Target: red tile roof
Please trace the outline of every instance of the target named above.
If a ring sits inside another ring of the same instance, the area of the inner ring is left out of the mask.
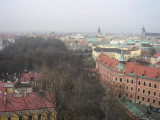
[[[109,57],[103,54],[102,53],[99,57],[100,61],[101,62],[112,69],[115,68],[117,68],[119,63],[119,61],[115,59]]]
[[[39,73],[29,73],[26,71],[25,70],[21,77],[21,82],[30,82],[31,79],[36,80],[40,80],[40,78],[41,74]]]
[[[5,92],[4,83],[5,82],[0,82],[0,89],[1,93],[4,93]]]
[[[152,58],[158,58],[160,55],[160,53],[158,53],[154,55],[153,54]]]
[[[155,64],[160,65],[160,60]]]
[[[54,95],[48,94],[45,96],[41,96],[37,93],[32,93],[28,94],[25,98],[24,96],[20,97],[8,96],[7,94],[6,99],[6,104],[4,104],[4,95],[1,94],[0,97],[0,112],[12,112],[28,110],[34,110],[43,109],[50,108],[54,108],[56,103],[55,104],[55,100],[53,96]]]
[[[138,76],[142,76],[143,73],[145,77],[148,78],[155,79],[153,78],[158,77],[159,80],[160,78],[160,68],[154,68],[146,66],[144,66],[135,62],[127,62],[126,65],[126,74],[131,74],[132,71],[133,73],[133,75]],[[109,57],[103,54],[101,54],[97,60],[98,61],[104,64],[112,69],[114,68],[118,68],[117,67],[119,63],[119,61]]]
[[[160,68],[154,68],[146,66],[143,66],[135,62],[129,62],[127,63],[126,64],[126,74],[131,74],[129,73],[133,72],[133,75],[138,76],[142,76],[142,74],[144,74],[146,78],[152,78],[153,79],[157,76],[159,80],[160,78],[160,73],[159,75],[160,71]]]
[[[83,39],[80,43],[80,45],[83,45],[87,43],[87,41]]]

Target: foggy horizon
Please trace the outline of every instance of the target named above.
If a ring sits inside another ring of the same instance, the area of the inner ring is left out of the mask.
[[[140,34],[143,24],[147,32],[156,32],[156,33],[160,32],[160,9],[159,4],[160,6],[160,0],[140,0],[142,1],[136,0],[118,0],[120,1],[114,0],[83,0],[79,1],[73,0],[57,0],[59,1],[51,0],[16,0],[12,1],[8,0],[0,0],[0,17],[1,15],[0,24],[0,32],[16,32],[16,31],[20,32],[39,31],[44,32],[42,31],[65,32],[96,32],[100,26],[102,33],[133,33]]]

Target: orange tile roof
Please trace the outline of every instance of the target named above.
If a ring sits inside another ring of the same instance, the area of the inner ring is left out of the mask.
[[[143,66],[135,62],[129,62],[127,63],[126,64],[126,74],[130,74],[134,69],[133,75],[138,76],[142,76],[142,74],[144,74],[146,78],[150,78],[153,79],[157,76],[159,80],[160,78],[160,73],[159,75],[160,71],[160,68],[154,68],[146,66]]]
[[[119,61],[115,59],[109,57],[103,54],[102,53],[99,57],[100,61],[101,62],[112,69],[115,68],[117,68],[119,63]]]
[[[126,74],[131,74],[132,71],[133,73],[133,75],[138,76],[142,76],[143,73],[145,77],[148,78],[155,79],[153,78],[158,77],[159,80],[160,78],[160,68],[154,68],[146,66],[144,66],[135,62],[127,62],[126,65]],[[114,68],[118,68],[117,67],[119,63],[119,61],[109,57],[103,54],[101,54],[97,60],[98,61],[104,64],[112,69]]]
[[[49,108],[54,108],[56,104],[55,101],[54,97],[50,94],[46,94],[45,96],[41,96],[37,93],[31,93],[26,96],[27,97],[21,96],[23,97],[17,97],[6,95],[6,104],[4,104],[4,96],[2,93],[0,96],[0,112],[15,112],[17,111],[32,110],[44,109]]]
[[[158,58],[160,55],[160,53],[158,53],[154,55],[153,54],[152,58]]]

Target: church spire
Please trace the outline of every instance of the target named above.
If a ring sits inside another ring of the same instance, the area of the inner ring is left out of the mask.
[[[143,24],[142,31],[143,32],[145,32],[145,29]]]
[[[98,30],[97,35],[98,36],[100,37],[101,35],[101,31],[99,26]]]
[[[146,33],[144,26],[143,24],[142,31],[142,36],[144,37]]]
[[[121,51],[121,57],[120,55],[119,61],[118,70],[120,71],[124,69],[125,69],[125,61],[124,56],[123,47]]]

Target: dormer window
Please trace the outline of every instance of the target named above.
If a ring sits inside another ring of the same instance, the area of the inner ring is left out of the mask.
[[[142,74],[142,77],[145,77],[145,74]]]
[[[131,75],[133,75],[134,69],[133,67],[130,72]]]
[[[159,72],[157,72],[155,76],[155,79],[158,79],[159,77]]]
[[[142,77],[145,77],[146,71],[145,69],[142,73]]]
[[[158,79],[160,77],[156,76],[155,75],[155,79]]]
[[[131,75],[133,75],[133,72],[130,72]]]

